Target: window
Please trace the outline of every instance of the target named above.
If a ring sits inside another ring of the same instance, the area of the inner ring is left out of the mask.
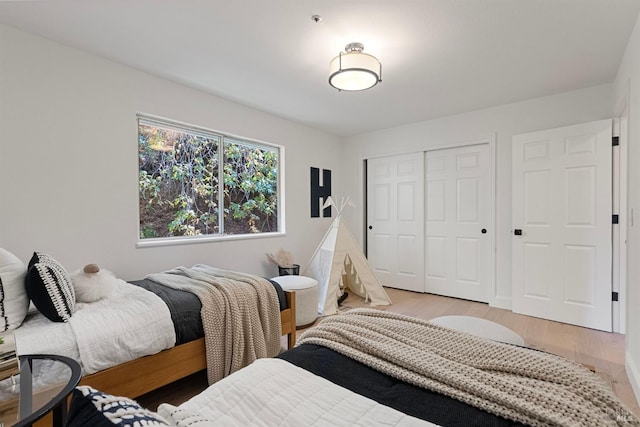
[[[139,200],[139,239],[146,241],[173,239],[198,238],[205,236],[254,235],[279,231],[279,183],[280,151],[278,147],[231,136],[191,126],[144,116],[138,116]]]

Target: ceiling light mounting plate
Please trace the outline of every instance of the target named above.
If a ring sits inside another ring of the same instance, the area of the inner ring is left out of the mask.
[[[350,43],[345,46],[345,52],[350,53],[362,53],[364,49],[364,47],[362,43],[355,42],[351,43]]]

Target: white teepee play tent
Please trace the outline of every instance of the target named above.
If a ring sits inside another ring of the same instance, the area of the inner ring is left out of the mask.
[[[330,196],[323,207],[323,209],[332,204],[339,213],[301,274],[314,278],[318,283],[319,296],[318,313],[322,315],[328,315],[337,313],[338,299],[342,294],[342,289],[348,287],[357,295],[370,301],[371,306],[390,305],[391,301],[368,262],[356,240],[342,219],[341,214],[342,210],[348,203],[348,199],[342,201],[339,209]]]

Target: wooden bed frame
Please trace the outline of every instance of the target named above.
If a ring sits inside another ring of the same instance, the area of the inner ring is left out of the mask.
[[[202,370],[206,369],[206,362],[204,337],[196,340],[147,356],[89,375],[84,376],[81,380],[80,385],[89,385],[99,390],[110,394],[134,398]],[[292,349],[295,344],[296,338],[295,292],[285,291],[285,295],[288,308],[281,312],[282,335],[287,335],[287,346]]]

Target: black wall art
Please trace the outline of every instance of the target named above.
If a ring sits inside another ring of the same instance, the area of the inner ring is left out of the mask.
[[[310,178],[311,216],[313,218],[320,217],[320,208],[331,194],[331,170],[322,169],[322,177],[320,174],[320,168],[310,167]],[[331,217],[331,206],[326,207],[328,208],[323,209],[322,216],[325,217]]]

